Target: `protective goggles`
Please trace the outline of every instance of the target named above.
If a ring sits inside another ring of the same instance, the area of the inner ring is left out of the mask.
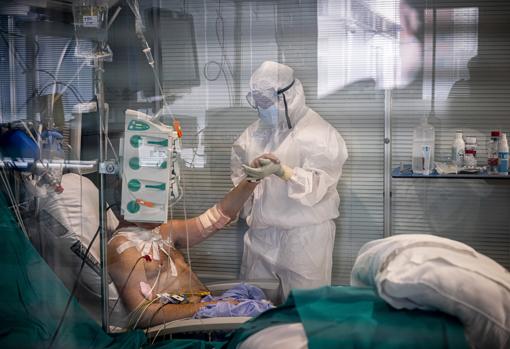
[[[282,95],[285,107],[285,111],[287,122],[289,129],[293,127],[288,116],[287,103],[284,92],[290,89],[294,85],[295,79],[286,87],[275,91],[273,88],[261,90],[254,90],[249,92],[246,96],[246,98],[250,106],[255,109],[261,108],[262,109],[266,109],[270,107],[278,101],[279,95]]]
[[[246,98],[250,106],[255,109],[261,108],[262,109],[266,109],[270,107],[277,102],[278,97],[277,93],[274,89],[270,88],[271,89],[259,90],[254,90],[249,92],[246,96]]]

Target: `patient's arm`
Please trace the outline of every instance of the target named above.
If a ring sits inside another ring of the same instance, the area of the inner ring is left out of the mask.
[[[144,263],[155,263],[157,261],[147,262],[135,248],[129,248],[120,254],[117,253],[118,246],[127,241],[124,237],[119,237],[111,241],[108,246],[108,269],[113,281],[119,292],[119,295],[131,313],[144,303],[143,310],[148,302],[141,293],[140,282],[149,283],[146,276]],[[162,303],[155,303],[149,306],[146,310],[138,323],[137,327],[146,327],[192,316],[199,308],[212,303],[204,302],[205,303],[185,304],[169,304],[162,307]],[[140,313],[136,313],[133,321],[137,320]]]
[[[164,239],[170,234],[176,247],[186,247],[188,242],[190,247],[206,239],[224,226],[229,221],[235,219],[246,201],[253,192],[257,184],[245,180],[236,187],[224,196],[224,197],[216,206],[217,211],[213,208],[207,211],[199,217],[183,220],[172,220],[162,225],[160,231]],[[204,222],[213,221],[214,224],[210,226],[204,226]],[[215,221],[213,217],[219,216],[220,218]],[[189,242],[188,241],[187,236],[189,236]]]

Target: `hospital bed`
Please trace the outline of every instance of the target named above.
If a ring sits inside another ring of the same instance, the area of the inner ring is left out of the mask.
[[[0,222],[0,229],[4,237],[0,249],[0,263],[2,267],[3,276],[0,280],[2,300],[0,304],[1,317],[0,344],[1,348],[19,348],[21,344],[28,348],[47,348],[66,304],[69,292],[18,228],[4,200],[0,197],[0,213],[3,218]],[[125,332],[114,335],[105,333],[96,321],[76,302],[71,302],[68,313],[58,337],[54,343],[53,348],[117,348],[130,349],[139,348],[148,341],[143,332],[139,330]],[[306,330],[309,323],[307,315],[300,315],[302,305],[309,303],[306,298],[311,296],[314,300],[324,300],[330,303],[315,303],[329,308],[337,297],[311,292],[293,298],[299,307],[292,307],[289,303],[275,311],[269,311],[266,316],[241,324],[242,329],[234,331],[235,339],[243,339],[247,333],[276,324],[302,322]],[[235,347],[235,342],[211,343],[203,341],[199,342],[190,340],[189,345],[182,341],[171,340],[156,343],[154,348],[209,348],[222,346]],[[329,316],[335,314],[335,309],[330,308]],[[308,346],[313,349],[313,338]],[[356,305],[355,309],[364,309]],[[314,311],[313,305],[309,310]]]
[[[396,310],[378,296],[369,288],[328,287],[306,291],[294,291],[288,302],[274,310],[270,310],[255,319],[242,323],[224,343],[190,340],[186,342],[174,340],[155,343],[154,348],[165,349],[178,348],[270,348],[266,343],[256,342],[261,338],[271,338],[270,334],[277,335],[278,343],[288,343],[283,348],[294,340],[302,340],[291,344],[293,348],[336,348],[340,346],[367,348],[373,347],[410,348],[431,347],[432,339],[441,343],[439,347],[460,348],[467,347],[463,333],[463,328],[457,320],[442,313],[406,310]],[[0,246],[0,261],[3,273],[0,283],[2,298],[0,305],[2,329],[1,348],[18,348],[22,342],[27,347],[46,348],[69,295],[68,291],[19,230],[4,200],[0,198],[0,213],[4,218],[0,223],[0,228],[4,236],[3,242]],[[54,348],[139,348],[148,341],[142,331],[130,331],[114,335],[106,334],[96,322],[76,302],[72,302],[67,316]],[[413,342],[401,342],[404,336]],[[421,332],[425,337],[416,336]],[[435,329],[428,325],[435,324]],[[171,332],[174,326],[169,326]],[[386,320],[392,318],[393,322]]]
[[[72,248],[76,240],[62,237],[72,235],[61,223],[42,210],[38,217],[26,216],[24,220],[32,242],[40,254],[68,289],[72,290],[81,261],[77,260]],[[227,318],[221,317],[219,318],[193,319],[177,320],[167,324],[153,327],[147,331],[148,337],[163,336],[171,338],[174,334],[193,333],[200,333],[210,335],[214,332],[226,333],[235,329],[251,317],[239,317]],[[100,323],[100,307],[101,303],[100,280],[97,266],[92,265],[94,261],[86,264],[80,278],[79,286],[75,292],[76,297],[84,308]],[[219,296],[225,291],[242,282],[249,283],[258,287],[263,291],[267,299],[274,304],[279,304],[279,284],[272,280],[259,280],[253,281],[233,280],[222,282],[206,283],[207,287],[213,296]],[[129,312],[121,301],[118,301],[118,291],[114,284],[109,280],[110,311],[114,307],[110,317],[110,324],[120,330],[127,325],[125,321],[129,317]]]
[[[98,200],[97,187],[87,178],[70,173],[63,176],[62,181],[64,188],[64,193],[56,195],[40,202],[41,209],[36,216],[32,212],[23,216],[31,241],[36,249],[68,289],[72,290],[88,245],[92,238],[90,234],[97,229],[97,225],[90,229],[78,226],[79,216],[77,211],[69,208],[77,203],[69,198],[76,195],[75,188],[79,187],[80,193],[84,196],[81,201],[81,213],[90,217],[97,215],[96,209]],[[176,334],[192,333],[199,333],[203,336],[209,337],[214,333],[225,333],[233,330],[251,318],[247,317],[222,318],[186,319],[174,321],[168,324],[152,328],[147,331],[149,337],[163,336],[170,337]],[[78,286],[75,291],[75,296],[99,324],[101,320],[101,283],[98,257],[97,242],[95,242],[92,249],[86,257],[86,263],[81,273]],[[225,291],[242,282],[247,282],[259,287],[273,304],[279,304],[279,284],[272,280],[243,281],[239,280],[230,280],[226,282],[215,282],[206,284],[213,296],[220,295]],[[118,301],[118,291],[113,282],[109,279],[110,325],[120,330],[125,330],[129,313],[122,301]],[[107,219],[109,225],[115,225],[115,218],[109,211]],[[92,219],[98,221],[98,216]],[[90,224],[89,220],[84,224]]]
[[[214,331],[233,333],[223,345],[234,348],[243,343],[241,349],[268,348],[267,340],[276,338],[287,343],[291,341],[293,347],[335,347],[341,342],[348,346],[354,339],[372,347],[365,339],[370,334],[377,335],[370,340],[393,345],[388,347],[406,347],[388,340],[393,337],[402,338],[402,328],[407,328],[412,347],[419,347],[419,343],[430,344],[433,338],[450,347],[466,347],[463,327],[457,320],[442,313],[430,313],[431,309],[441,309],[461,319],[467,334],[489,341],[490,345],[473,347],[505,348],[510,342],[510,284],[508,271],[462,244],[448,242],[443,246],[435,237],[394,237],[383,241],[377,251],[377,240],[361,250],[353,272],[354,284],[365,288],[332,287],[308,291],[295,291],[289,302],[273,311],[268,311],[252,321],[246,318],[223,319],[186,319],[149,329],[146,336],[130,331],[112,339],[104,333],[97,335],[109,343],[127,338],[134,343],[157,340],[169,339],[187,335],[192,338],[212,339]],[[5,321],[11,320],[15,325],[4,323],[14,334],[21,329],[37,334],[33,327],[42,326],[48,334],[62,312],[62,304],[69,297],[60,282],[17,229],[6,205],[2,202],[3,216],[8,217],[2,223],[6,240],[2,248],[2,269],[5,273],[3,288],[11,299],[1,303]],[[431,296],[424,285],[410,283],[406,289],[400,286],[388,293],[378,282],[393,281],[388,273],[386,280],[377,279],[378,273],[389,255],[404,269],[395,273],[399,283],[407,280],[401,278],[410,275],[412,265],[404,263],[408,257],[415,267],[426,268],[430,270],[416,269],[415,274],[430,275],[432,270],[447,270],[447,277],[437,272],[437,280],[426,280],[437,282],[436,288],[441,285],[443,297]],[[73,309],[69,327],[100,331],[99,325],[80,309]],[[404,300],[416,305],[417,310],[395,310],[401,300],[390,298],[399,292],[403,294]],[[263,286],[269,295],[278,294],[277,285],[269,283]],[[209,285],[214,292],[231,287],[229,283]],[[29,308],[38,304],[36,321],[33,314],[25,318],[24,314],[30,314]],[[469,268],[481,268],[475,271],[477,275],[484,275],[485,279],[475,280]],[[468,268],[456,265],[455,252]],[[38,232],[42,241],[49,242],[47,232]],[[171,348],[173,341],[163,343],[158,348]],[[469,272],[468,280],[455,278],[465,272]],[[457,309],[462,302],[468,303],[470,309]],[[41,321],[40,316],[50,316],[53,321]],[[435,264],[438,260],[447,263],[439,268]],[[389,317],[393,319],[393,326],[387,326]],[[467,297],[456,302],[451,300],[462,296]],[[415,338],[417,333],[430,339]],[[463,260],[467,257],[475,259],[468,263]],[[80,327],[73,326],[73,321],[79,321]],[[52,227],[46,220],[42,227]],[[434,252],[431,247],[442,247]],[[419,332],[424,324],[425,332]],[[53,225],[51,233],[57,231]],[[100,302],[96,296],[95,305]],[[377,295],[372,289],[378,289]],[[445,247],[450,254],[445,254]],[[48,292],[55,289],[59,292]],[[485,294],[489,297],[479,297]]]
[[[150,341],[157,339],[169,339],[187,337],[201,338],[210,341],[214,338],[222,338],[227,334],[235,330],[252,318],[243,316],[236,317],[221,317],[197,319],[183,319],[152,327],[145,332]],[[234,280],[226,282],[218,282],[205,284],[213,296],[219,296],[225,291],[235,286],[241,282],[245,282],[259,287],[264,293],[267,299],[276,305],[280,304],[279,293],[280,291],[278,282],[271,280],[255,280],[251,281]]]

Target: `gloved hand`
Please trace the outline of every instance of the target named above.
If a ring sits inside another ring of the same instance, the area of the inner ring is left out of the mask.
[[[285,165],[281,164],[278,158],[271,154],[266,154],[259,157],[252,162],[250,166],[243,165],[244,170],[247,175],[247,179],[250,181],[258,181],[270,175],[274,174],[285,180],[288,180],[292,177],[293,173],[292,169]]]

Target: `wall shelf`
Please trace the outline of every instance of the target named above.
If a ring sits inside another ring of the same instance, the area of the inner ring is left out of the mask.
[[[486,172],[482,172],[474,174],[462,173],[456,174],[452,174],[438,175],[436,171],[429,175],[413,174],[411,169],[411,165],[404,165],[402,172],[400,167],[394,168],[392,172],[392,178],[412,179],[415,178],[438,179],[473,179],[496,180],[510,180],[510,176],[500,175],[490,175]]]

